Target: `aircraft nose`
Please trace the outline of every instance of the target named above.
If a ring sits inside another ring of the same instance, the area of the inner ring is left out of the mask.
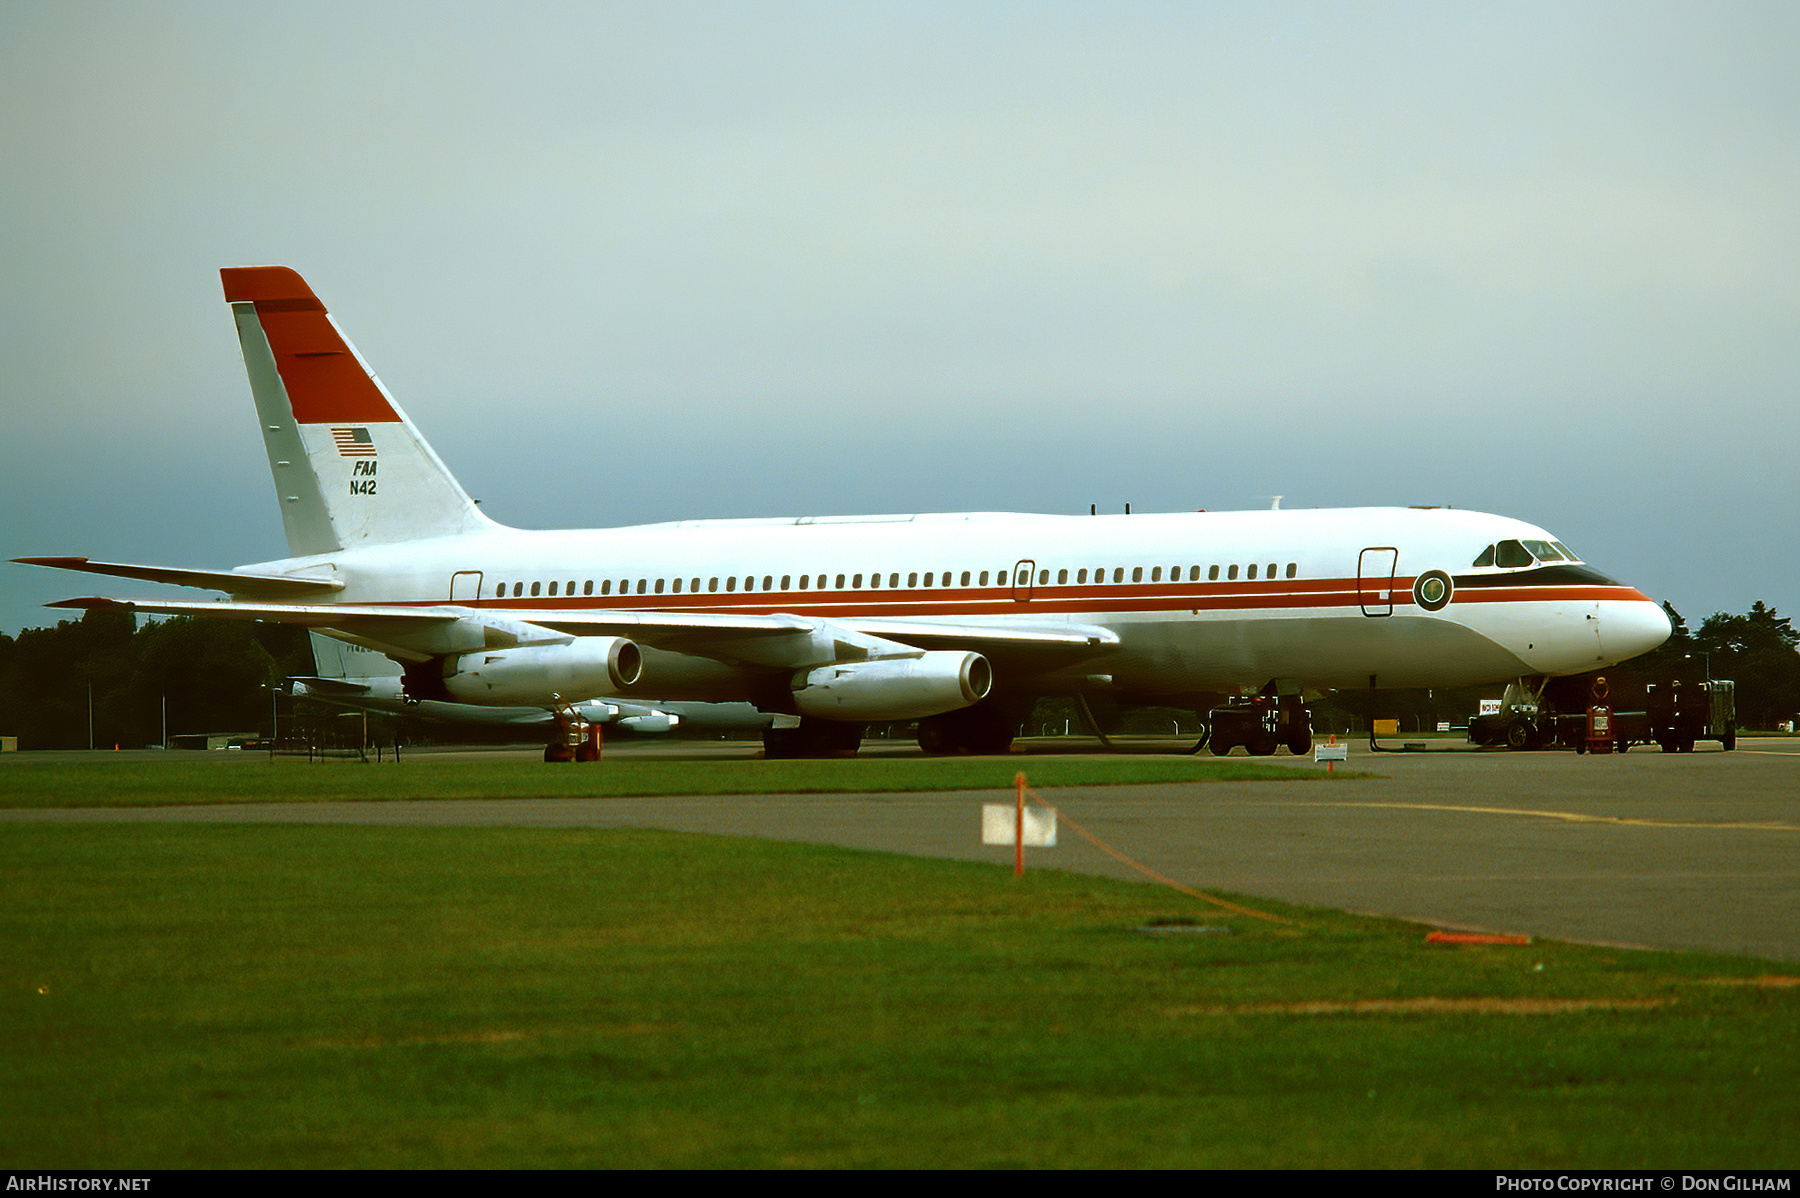
[[[1642,601],[1604,603],[1600,623],[1600,637],[1603,656],[1611,663],[1618,663],[1651,651],[1665,642],[1672,633],[1672,626],[1665,612],[1654,602]]]

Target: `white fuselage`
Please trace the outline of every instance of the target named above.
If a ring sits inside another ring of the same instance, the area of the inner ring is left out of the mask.
[[[856,626],[913,622],[1043,629],[1063,625],[1106,628],[1119,643],[1074,661],[996,660],[996,685],[1027,681],[1051,691],[1104,675],[1121,694],[1148,696],[1228,691],[1287,677],[1313,687],[1462,686],[1528,675],[1561,675],[1601,668],[1651,649],[1669,635],[1668,619],[1646,596],[1575,563],[1474,567],[1484,548],[1505,540],[1551,541],[1546,531],[1510,518],[1450,509],[1367,508],[1075,517],[986,513],[683,522],[598,530],[530,531],[505,528],[258,564],[245,570],[335,578],[345,585],[332,602],[366,605],[458,605],[544,623],[556,612],[790,614]],[[653,656],[632,693],[668,698],[735,698],[729,670],[693,668],[667,653]],[[1440,604],[1421,603],[1414,583],[1434,570],[1454,581]]]

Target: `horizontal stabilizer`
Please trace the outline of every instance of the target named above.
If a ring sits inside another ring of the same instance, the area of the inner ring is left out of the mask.
[[[235,572],[210,571],[91,561],[84,557],[32,557],[11,559],[18,563],[96,574],[132,578],[144,581],[223,591],[227,593],[273,599],[324,595],[343,590],[343,583],[333,579],[306,578],[289,575],[259,575]]]
[[[314,676],[290,676],[289,681],[303,684],[308,692],[314,697],[329,698],[343,697],[347,698],[367,695],[371,689],[368,685],[337,678],[330,678]]]

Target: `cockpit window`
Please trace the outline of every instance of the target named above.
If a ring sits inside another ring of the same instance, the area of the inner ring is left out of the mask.
[[[1506,540],[1497,543],[1495,564],[1502,568],[1511,568],[1533,565],[1533,557],[1523,544],[1515,540]]]
[[[1488,567],[1493,565],[1495,560],[1496,547],[1490,543],[1472,563],[1472,567]]]
[[[1565,544],[1559,541],[1554,541],[1550,543],[1562,553],[1565,559],[1571,562],[1578,562],[1581,560]]]
[[[1523,543],[1526,549],[1540,562],[1553,562],[1565,559],[1564,555],[1555,548],[1548,542],[1540,540],[1528,540]]]

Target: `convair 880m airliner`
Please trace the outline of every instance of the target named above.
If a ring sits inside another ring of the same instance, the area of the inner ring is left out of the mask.
[[[614,529],[529,531],[500,526],[482,514],[294,271],[279,266],[223,269],[287,536],[289,556],[224,572],[157,568],[60,557],[19,561],[224,591],[229,602],[70,600],[57,605],[299,623],[399,661],[410,699],[557,710],[601,696],[748,703],[801,721],[765,734],[771,755],[854,749],[867,721],[916,721],[928,750],[1002,752],[1037,695],[1107,693],[1121,701],[1204,707],[1221,694],[1320,687],[1452,686],[1588,672],[1654,649],[1671,631],[1657,603],[1592,569],[1547,531],[1510,518],[1459,510],[1385,508],[1082,516],[981,513],[685,521]],[[1287,746],[1304,753],[1310,732],[1290,724]],[[1274,752],[1273,736],[1249,749]]]

